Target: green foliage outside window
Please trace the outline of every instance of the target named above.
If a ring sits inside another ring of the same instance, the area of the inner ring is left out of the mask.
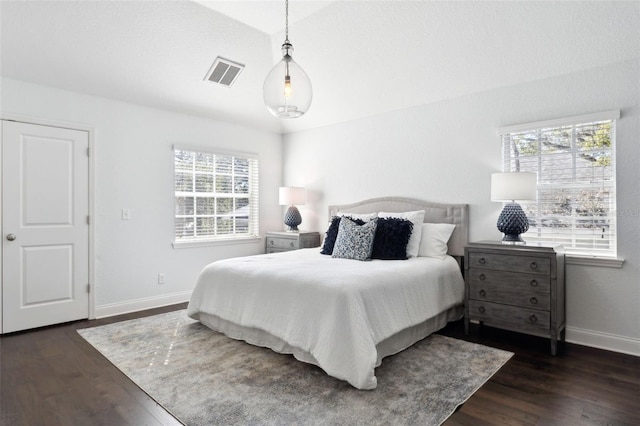
[[[515,172],[535,172],[538,177],[538,196],[536,202],[522,202],[523,207],[529,219],[530,229],[526,235],[531,240],[561,242],[567,247],[573,246],[579,251],[615,249],[615,205],[615,160],[614,156],[615,120],[573,124],[503,134],[504,170]]]

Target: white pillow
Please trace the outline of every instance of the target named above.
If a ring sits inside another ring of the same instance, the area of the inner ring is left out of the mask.
[[[364,221],[364,222],[368,222],[377,217],[377,213],[368,213],[362,214],[343,212],[338,212],[337,211],[336,216],[341,217],[346,216],[350,217],[354,219],[360,219]]]
[[[422,225],[425,213],[424,209],[419,211],[415,211],[398,213],[390,212],[379,212],[377,217],[384,218],[400,218],[410,220],[413,224],[413,228],[406,250],[408,259],[409,258],[418,256],[422,230]]]
[[[455,228],[456,224],[436,223],[422,223],[422,235],[419,248],[419,256],[424,257],[432,257],[442,259],[444,259],[448,250],[447,244]]]

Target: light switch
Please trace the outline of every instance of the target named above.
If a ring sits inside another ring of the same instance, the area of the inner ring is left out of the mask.
[[[129,220],[130,218],[130,209],[123,208],[122,211],[122,220]]]

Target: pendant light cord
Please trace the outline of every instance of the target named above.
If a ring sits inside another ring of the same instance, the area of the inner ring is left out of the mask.
[[[289,43],[288,34],[288,0],[285,0],[285,17],[286,15],[285,22],[285,43]]]

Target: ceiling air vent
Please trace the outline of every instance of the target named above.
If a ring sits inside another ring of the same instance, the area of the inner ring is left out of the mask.
[[[229,87],[233,84],[244,67],[244,65],[219,57],[217,57],[206,76],[204,81],[207,81],[220,84],[224,86]]]

